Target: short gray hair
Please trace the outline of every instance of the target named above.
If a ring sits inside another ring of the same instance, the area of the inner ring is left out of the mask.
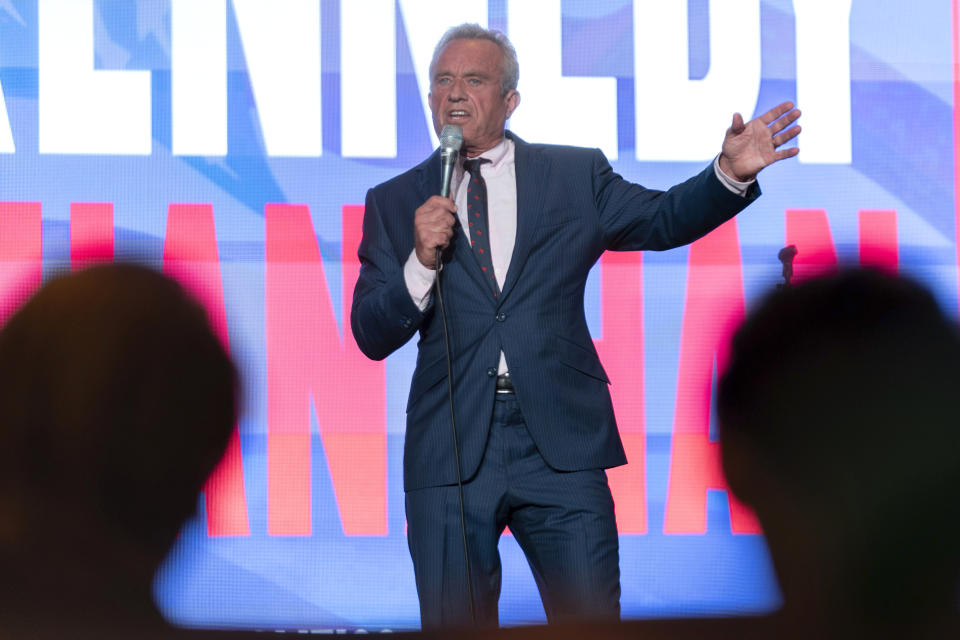
[[[519,67],[516,50],[505,34],[499,31],[482,27],[478,24],[472,23],[465,23],[450,28],[445,32],[436,46],[430,65],[431,83],[433,79],[433,72],[438,59],[444,50],[452,41],[460,39],[480,39],[490,41],[497,45],[503,55],[503,62],[501,70],[501,91],[504,96],[508,91],[517,89],[519,77]]]

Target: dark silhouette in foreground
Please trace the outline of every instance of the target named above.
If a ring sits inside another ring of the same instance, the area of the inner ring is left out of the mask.
[[[236,417],[237,373],[208,324],[205,313],[176,283],[146,268],[109,264],[58,279],[43,287],[0,331],[0,635],[67,637],[141,637],[166,633],[169,628],[152,602],[152,578],[185,520],[195,512],[198,492],[224,451]]]
[[[732,490],[755,509],[763,525],[786,600],[782,613],[755,619],[651,621],[459,633],[458,637],[574,638],[956,637],[955,588],[960,570],[960,499],[960,431],[957,418],[960,390],[960,336],[926,290],[906,280],[873,272],[849,271],[774,292],[753,311],[735,338],[730,365],[720,382],[718,400],[724,467]],[[236,373],[200,309],[175,283],[147,269],[106,265],[63,278],[46,286],[0,330],[0,637],[258,637],[263,634],[173,631],[152,604],[151,580],[183,522],[195,512],[197,492],[222,454],[236,418]],[[398,634],[416,638],[449,637],[444,633]]]
[[[751,313],[734,338],[730,364],[719,384],[717,407],[721,428],[722,462],[730,486],[739,498],[754,508],[763,526],[785,601],[778,626],[790,635],[812,637],[949,637],[955,629],[956,587],[960,570],[960,499],[960,341],[955,324],[946,318],[929,292],[909,280],[873,271],[849,270],[773,292]]]

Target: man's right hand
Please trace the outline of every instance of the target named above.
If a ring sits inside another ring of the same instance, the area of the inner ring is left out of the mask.
[[[420,263],[430,269],[436,269],[436,248],[445,249],[453,238],[457,207],[451,199],[438,196],[432,196],[415,211],[415,248],[417,257]]]

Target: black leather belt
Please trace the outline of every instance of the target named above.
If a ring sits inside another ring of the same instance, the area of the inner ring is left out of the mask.
[[[496,394],[514,394],[514,387],[509,372],[506,373],[498,375],[496,379]]]

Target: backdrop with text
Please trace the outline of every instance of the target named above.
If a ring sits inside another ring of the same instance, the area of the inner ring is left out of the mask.
[[[431,49],[447,26],[468,21],[504,30],[519,50],[522,103],[508,126],[526,141],[599,146],[622,176],[661,189],[693,175],[713,159],[734,110],[748,118],[788,99],[802,107],[801,156],[762,172],[763,197],[743,214],[689,247],[661,253],[605,255],[590,277],[585,310],[610,386],[630,465],[609,472],[621,535],[622,605],[625,618],[753,613],[776,609],[780,595],[754,515],[728,496],[719,468],[710,397],[730,331],[756,297],[781,280],[780,247],[797,245],[796,274],[801,277],[842,262],[872,264],[912,274],[930,286],[953,315],[958,303],[955,154],[957,147],[956,2],[904,3],[897,0],[362,0],[0,0],[0,321],[46,278],[100,260],[140,259],[180,279],[201,298],[244,376],[244,410],[227,455],[203,492],[198,517],[186,527],[156,582],[156,598],[169,618],[184,625],[298,629],[409,629],[419,625],[414,579],[406,545],[401,466],[407,391],[416,356],[415,340],[382,362],[370,362],[357,350],[348,322],[365,191],[420,162],[436,147],[426,98]],[[513,538],[503,538],[503,624],[544,621],[536,585]]]

